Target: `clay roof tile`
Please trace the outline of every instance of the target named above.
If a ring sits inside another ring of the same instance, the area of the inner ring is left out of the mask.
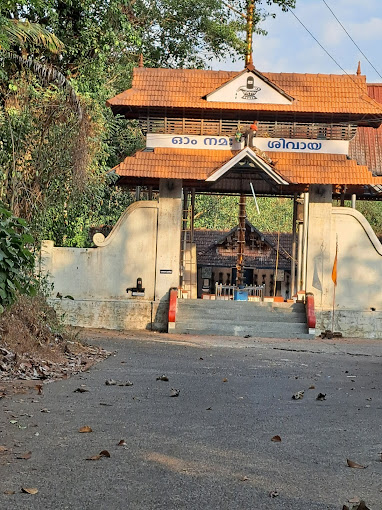
[[[264,77],[295,99],[291,104],[281,105],[254,103],[227,103],[208,101],[204,99],[206,95],[241,73],[234,72],[185,69],[163,69],[135,68],[134,72],[132,88],[116,96],[108,101],[108,106],[129,106],[142,107],[155,106],[180,108],[189,107],[197,109],[215,110],[220,108],[233,110],[301,112],[371,114],[382,116],[382,107],[373,99],[368,96],[365,76],[285,73],[263,73]]]

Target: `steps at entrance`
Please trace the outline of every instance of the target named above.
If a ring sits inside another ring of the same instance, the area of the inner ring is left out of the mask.
[[[303,303],[265,303],[232,301],[192,300],[178,300],[175,328],[169,331],[173,333],[203,335],[244,336],[271,338],[315,338],[309,334],[306,322],[305,309]]]

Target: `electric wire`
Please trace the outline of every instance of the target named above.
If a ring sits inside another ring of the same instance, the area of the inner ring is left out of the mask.
[[[326,49],[314,35],[289,7],[288,10],[302,26],[315,41],[321,48],[329,57],[342,71],[349,79],[351,79],[354,84],[361,90],[364,95],[368,95],[365,91],[349,73],[345,71],[345,70],[340,64]],[[382,105],[378,106],[381,110],[382,113]],[[378,103],[374,101],[377,105]],[[374,119],[377,120],[381,120],[379,119]]]
[[[361,49],[349,33],[345,27],[327,3],[326,0],[322,0],[333,16],[345,32],[349,38],[359,51],[366,60],[374,70],[382,80],[382,76],[376,68]]]
[[[344,74],[348,76],[359,89],[365,94],[364,90],[353,78],[350,74],[346,72],[342,66],[337,61],[326,49],[313,34],[304,24],[291,9],[287,7],[287,9],[296,19],[323,50],[337,66],[341,69]],[[236,13],[245,18],[246,16],[223,0],[223,4]],[[366,59],[381,78],[382,77],[364,54],[360,48],[356,45],[360,52]],[[373,119],[376,123],[382,121],[382,118],[377,117]],[[348,125],[353,122],[340,122],[337,124]],[[331,10],[324,0],[323,0],[327,7]],[[346,32],[355,44],[356,44],[347,32]],[[342,25],[338,19],[336,18],[338,22]],[[382,105],[380,108],[382,113]],[[345,31],[347,30],[343,27]],[[376,101],[373,102],[377,103]]]

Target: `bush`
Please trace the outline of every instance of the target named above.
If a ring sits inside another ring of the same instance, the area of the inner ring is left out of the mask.
[[[17,293],[32,295],[36,294],[36,282],[33,276],[34,262],[34,256],[26,246],[33,244],[34,238],[29,234],[27,224],[24,220],[15,217],[6,209],[0,205],[0,312],[4,311],[4,307],[13,303],[16,299]]]

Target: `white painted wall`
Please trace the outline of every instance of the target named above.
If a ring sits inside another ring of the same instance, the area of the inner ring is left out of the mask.
[[[338,263],[337,267],[338,281],[336,292],[336,308],[344,310],[359,310],[372,311],[373,307],[377,311],[382,311],[382,246],[372,229],[370,225],[362,214],[356,210],[348,207],[338,207],[332,209],[331,223],[332,227],[331,252],[331,262],[335,258],[336,235],[338,233]]]
[[[54,286],[52,296],[59,293],[63,296],[70,295],[76,300],[86,299],[105,300],[127,300],[126,288],[135,287],[137,278],[141,276],[145,290],[144,300],[154,300],[156,247],[158,202],[144,201],[132,204],[121,217],[108,237],[95,248],[82,249],[78,248],[66,248],[54,247],[53,241],[43,241],[41,252],[41,272],[49,277]]]
[[[382,246],[365,217],[354,209],[347,207],[332,207],[331,186],[310,186],[308,245],[307,286],[306,291],[314,293],[317,318],[317,332],[327,329],[332,330],[332,315],[334,292],[334,284],[332,280],[332,272],[338,239],[337,283],[334,306],[334,330],[342,332],[343,336],[374,338],[382,338]]]

